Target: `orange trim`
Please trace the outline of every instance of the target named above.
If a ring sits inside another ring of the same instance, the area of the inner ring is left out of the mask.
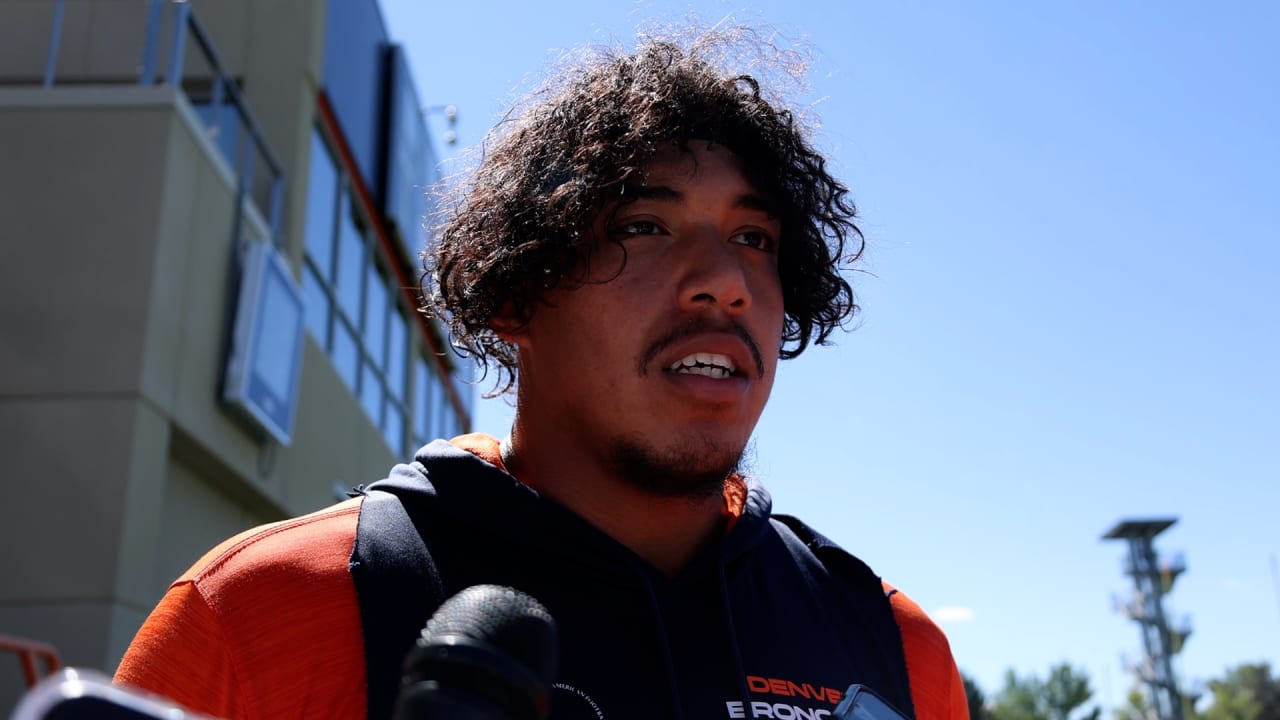
[[[27,688],[35,687],[40,678],[36,660],[43,659],[45,663],[45,675],[51,675],[61,667],[60,657],[56,650],[50,645],[7,635],[0,635],[0,650],[18,653]]]
[[[941,720],[968,720],[969,715],[962,681],[945,635],[922,609],[902,592],[896,591],[890,597],[890,603],[901,633],[905,658],[909,677],[912,700],[917,717]],[[881,581],[886,593],[895,590],[891,584]]]
[[[354,154],[349,146],[333,108],[324,91],[320,89],[317,93],[317,106],[321,123],[331,143],[338,151],[343,172],[355,190],[356,199],[371,226],[375,239],[390,263],[398,281],[401,294],[406,299],[431,350],[430,355],[441,377],[447,377],[451,381],[445,384],[455,411],[464,422],[464,427],[470,427],[471,419],[453,382],[453,374],[444,362],[445,345],[423,313],[417,312],[419,299],[415,292],[418,282],[410,276],[401,258],[400,251],[386,227],[381,214],[362,178]]]

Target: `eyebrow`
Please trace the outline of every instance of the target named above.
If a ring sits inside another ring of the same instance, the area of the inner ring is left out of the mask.
[[[668,186],[660,185],[629,185],[624,187],[622,197],[624,204],[644,200],[654,200],[662,202],[682,202],[685,198],[685,194]],[[774,211],[772,204],[767,201],[763,195],[755,192],[741,194],[735,198],[732,207],[758,211],[773,215]]]

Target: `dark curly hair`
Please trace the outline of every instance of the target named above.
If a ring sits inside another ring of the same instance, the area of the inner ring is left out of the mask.
[[[847,188],[827,171],[825,158],[812,147],[794,113],[765,98],[755,76],[721,70],[716,60],[745,47],[781,66],[780,54],[748,29],[697,32],[689,43],[666,37],[643,37],[634,53],[602,49],[558,75],[556,83],[535,94],[495,128],[482,151],[484,155],[468,180],[455,186],[458,196],[437,230],[437,238],[424,254],[424,309],[449,325],[457,349],[500,367],[499,394],[511,388],[516,379],[516,350],[493,332],[490,321],[499,314],[527,322],[548,288],[581,283],[592,245],[592,221],[630,184],[643,179],[645,167],[661,146],[695,140],[716,143],[737,154],[747,180],[769,199],[782,226],[778,260],[785,314],[781,359],[796,357],[812,342],[821,343],[858,310],[852,289],[839,270],[859,257],[864,246]]]

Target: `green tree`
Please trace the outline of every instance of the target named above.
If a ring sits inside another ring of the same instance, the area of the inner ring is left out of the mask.
[[[1020,679],[1012,670],[1007,671],[1004,686],[997,696],[989,714],[991,720],[1097,720],[1101,714],[1101,708],[1096,706],[1086,712],[1083,707],[1092,699],[1092,690],[1087,674],[1072,667],[1069,663],[1063,662],[1051,668],[1047,680],[1043,680],[1033,675]]]
[[[972,677],[961,671],[961,676],[965,691],[970,720],[986,720],[988,716],[986,710],[986,700],[985,695],[981,688]]]
[[[1280,720],[1280,678],[1273,677],[1269,663],[1247,663],[1228,670],[1222,679],[1209,681],[1208,686],[1212,694],[1212,704],[1199,716],[1204,720]]]
[[[1065,662],[1051,668],[1048,679],[1044,684],[1045,700],[1050,720],[1069,720],[1076,709],[1082,708],[1091,700],[1093,693],[1088,675],[1082,670],[1077,670]],[[1101,707],[1095,705],[1092,710],[1076,716],[1084,720],[1098,720],[1101,714]]]
[[[1126,697],[1126,705],[1114,711],[1114,720],[1152,720],[1153,716],[1147,693],[1143,688],[1133,686]]]
[[[1006,670],[1004,685],[996,696],[990,714],[991,720],[1047,720],[1047,715],[1043,714],[1040,699],[1043,695],[1043,684],[1036,676],[1018,677],[1013,670]]]

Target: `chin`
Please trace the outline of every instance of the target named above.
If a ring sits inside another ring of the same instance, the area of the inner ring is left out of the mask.
[[[693,436],[680,439],[661,447],[655,446],[652,441],[641,436],[630,436],[614,440],[610,449],[610,458],[616,475],[633,486],[655,496],[701,500],[722,495],[725,478],[739,470],[746,446],[745,442],[733,443],[710,438]]]

